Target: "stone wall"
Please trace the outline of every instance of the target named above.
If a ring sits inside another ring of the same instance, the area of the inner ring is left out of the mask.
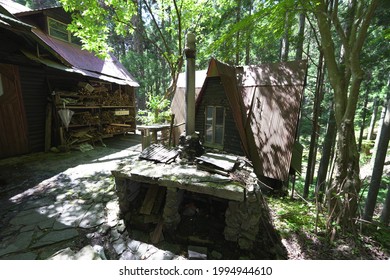
[[[230,201],[228,209],[226,210],[225,221],[226,224],[224,234],[226,240],[231,241],[238,242],[239,247],[246,250],[251,249],[257,237],[262,216],[262,203],[260,189],[258,185],[249,185],[245,201],[242,202]]]

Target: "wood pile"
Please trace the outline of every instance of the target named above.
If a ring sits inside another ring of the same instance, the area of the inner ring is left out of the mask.
[[[56,90],[55,99],[55,103],[57,111],[66,108],[74,112],[70,120],[69,127],[60,133],[61,143],[70,146],[78,145],[87,142],[92,144],[106,137],[111,137],[116,134],[124,133],[135,129],[135,123],[134,108],[129,106],[134,106],[134,96],[123,87],[113,89],[112,84],[101,82],[79,82],[73,90]]]
[[[132,101],[129,95],[127,94],[123,94],[119,89],[114,92],[106,92],[102,94],[103,98],[102,105],[107,106],[128,106],[132,105]]]
[[[75,113],[71,120],[70,124],[73,125],[99,125],[100,123],[100,118],[98,114],[92,114],[91,112],[87,111],[85,112]]]
[[[66,91],[62,90],[56,91],[58,97],[56,103],[58,105],[63,105],[63,104],[71,106],[92,106],[96,105],[109,106],[133,106],[134,101],[130,95],[125,93],[120,89],[113,91],[105,86],[103,85],[97,85],[93,86],[89,84],[86,84],[90,86],[85,86],[84,83],[79,83],[78,89],[71,91]]]

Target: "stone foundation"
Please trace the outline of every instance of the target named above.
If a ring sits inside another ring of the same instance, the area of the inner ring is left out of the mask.
[[[197,170],[195,166],[190,167],[172,164],[168,165],[153,164],[149,166],[144,166],[145,171],[138,171],[137,167],[133,168],[133,173],[115,173],[116,188],[119,199],[120,210],[128,225],[136,220],[154,224],[152,230],[161,220],[163,224],[162,231],[170,236],[174,236],[177,227],[181,220],[181,214],[179,209],[182,203],[184,192],[188,192],[214,196],[227,202],[227,207],[225,213],[224,227],[223,235],[227,241],[237,242],[240,249],[250,250],[258,238],[261,219],[269,219],[269,215],[264,215],[267,208],[264,201],[255,175],[246,169],[241,169],[239,176],[235,176],[240,180],[234,180],[213,174],[203,171]],[[139,214],[141,205],[147,203],[146,192],[151,184],[164,189],[165,196],[159,213]],[[152,169],[164,170],[163,175]],[[143,172],[149,174],[147,178],[142,176]]]
[[[259,230],[259,226],[262,216],[262,208],[263,206],[260,199],[261,193],[258,185],[253,185],[249,187],[251,190],[247,192],[245,201],[241,202],[230,201],[225,216],[225,222],[226,224],[224,234],[226,240],[231,241],[238,242],[239,247],[242,249],[248,250],[252,248],[254,243],[256,240]]]

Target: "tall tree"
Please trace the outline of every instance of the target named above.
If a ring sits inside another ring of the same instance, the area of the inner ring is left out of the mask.
[[[318,202],[322,203],[324,195],[326,189],[325,184],[326,186],[326,179],[333,148],[336,134],[336,130],[335,119],[334,115],[333,102],[329,107],[330,109],[327,127],[322,149],[322,154],[318,171],[316,186],[316,194]]]
[[[376,96],[374,99],[372,109],[373,107],[372,114],[372,115],[369,127],[367,136],[367,140],[372,140],[373,138],[374,130],[376,122],[378,111],[378,99]]]
[[[290,44],[290,38],[289,40],[290,32],[290,19],[291,13],[288,11],[286,11],[285,16],[284,32],[283,36],[281,40],[280,49],[280,61],[288,61],[289,50]]]
[[[303,57],[304,37],[305,35],[305,17],[306,17],[304,13],[300,13],[299,16],[299,29],[297,37],[297,41],[296,54],[295,59],[297,60],[301,60]]]
[[[378,146],[376,152],[374,164],[369,188],[366,201],[364,214],[363,218],[366,220],[371,221],[373,216],[374,211],[381,182],[383,172],[384,164],[386,158],[390,137],[390,90],[389,92],[386,101],[385,117],[383,123],[379,132],[379,137]],[[389,78],[388,87],[390,87],[390,76]]]
[[[316,84],[315,89],[313,106],[312,123],[312,131],[310,141],[309,153],[308,160],[305,183],[303,195],[304,198],[308,198],[310,186],[312,186],[315,169],[317,151],[317,147],[319,134],[319,121],[321,105],[322,99],[323,101],[324,92],[323,88],[325,73],[324,57],[322,52],[320,52],[319,59],[317,66]]]
[[[311,8],[317,20],[321,43],[330,83],[334,91],[335,109],[335,117],[338,137],[336,149],[335,175],[328,193],[328,208],[329,214],[328,227],[332,232],[334,237],[338,226],[343,231],[354,232],[355,218],[357,214],[359,193],[361,188],[359,161],[354,129],[354,121],[360,86],[364,76],[360,62],[360,57],[371,21],[379,0],[364,1],[352,0],[347,5],[340,7],[344,2],[337,1],[313,0]],[[339,39],[343,48],[343,60],[339,59],[335,46]],[[347,18],[347,24],[343,26],[342,14]],[[344,15],[341,8],[345,9]]]

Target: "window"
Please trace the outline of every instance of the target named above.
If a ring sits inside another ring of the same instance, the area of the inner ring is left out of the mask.
[[[61,22],[56,20],[49,17],[48,18],[48,27],[49,35],[58,39],[76,44],[80,43],[78,38],[73,36],[67,29],[67,25]]]
[[[219,147],[223,146],[224,134],[224,129],[225,111],[224,107],[206,106],[206,113],[205,136],[205,145],[217,146]]]

